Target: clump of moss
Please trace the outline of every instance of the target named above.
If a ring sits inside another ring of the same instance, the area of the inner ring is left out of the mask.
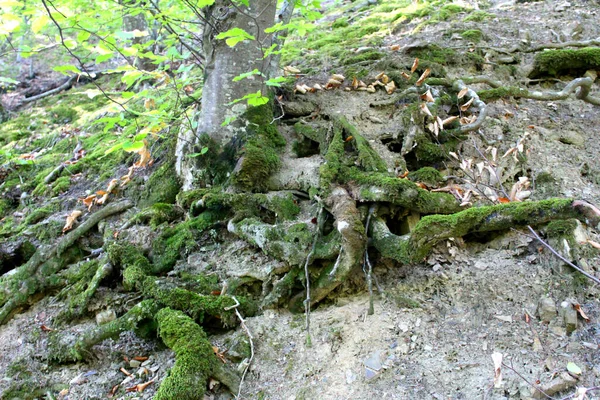
[[[414,182],[420,182],[425,184],[430,187],[436,187],[446,181],[440,172],[434,168],[430,167],[424,167],[416,171],[410,172],[407,178]]]
[[[342,59],[341,64],[344,65],[350,65],[360,63],[366,61],[374,61],[382,59],[386,55],[378,50],[366,50],[359,53],[351,53],[347,55]]]
[[[64,105],[60,105],[53,108],[49,111],[50,120],[52,123],[61,124],[71,123],[77,119],[78,113],[74,108],[68,107]]]
[[[588,47],[579,49],[567,49],[547,50],[536,54],[533,69],[529,76],[531,78],[537,78],[546,76],[555,77],[571,73],[575,75],[581,75],[588,70],[600,69],[600,47]]]
[[[475,10],[463,19],[464,22],[481,22],[487,19],[495,18],[495,14],[490,13],[480,10]]]
[[[335,20],[332,25],[332,28],[336,29],[339,28],[347,27],[349,25],[348,21],[348,17],[340,17]]]
[[[478,29],[471,29],[465,31],[460,34],[464,38],[462,39],[468,40],[475,43],[479,43],[482,40],[483,36],[482,32]]]
[[[169,372],[168,376],[164,379],[154,397],[158,400],[191,399],[202,398],[206,388],[208,378],[211,372],[216,366],[216,358],[204,330],[182,312],[167,308],[163,308],[155,315],[158,323],[158,333],[165,344],[175,352],[176,359],[175,364]]]
[[[280,162],[278,151],[285,146],[285,140],[278,131],[275,125],[271,124],[273,113],[270,103],[262,106],[249,108],[245,116],[250,124],[248,128],[250,137],[245,146],[245,149],[238,165],[234,171],[233,178],[233,182],[245,190],[254,191],[262,191],[267,189],[268,178],[279,168]]]
[[[556,238],[567,237],[572,236],[573,232],[577,227],[577,220],[573,219],[566,220],[561,220],[553,221],[548,224],[546,228],[546,232],[548,236]]]

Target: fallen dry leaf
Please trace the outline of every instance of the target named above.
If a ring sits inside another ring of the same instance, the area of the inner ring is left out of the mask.
[[[72,229],[73,225],[76,221],[78,217],[82,215],[82,211],[78,210],[75,210],[71,212],[71,213],[66,219],[66,223],[62,230],[63,233],[67,231]]]
[[[432,115],[426,104],[427,103],[421,103],[419,107],[423,113],[431,117],[432,117]]]
[[[414,73],[415,71],[418,67],[419,63],[419,59],[417,58],[415,58],[413,62],[413,64],[411,68],[411,73]]]
[[[89,209],[87,210],[90,211],[95,202],[96,197],[95,193],[84,198],[78,198],[83,204],[85,206]]]
[[[589,244],[593,247],[597,249],[600,249],[600,243],[598,243],[594,241],[588,239],[587,242]]]
[[[495,387],[499,387],[502,383],[502,369],[501,371],[502,361],[503,357],[501,353],[497,352],[492,353],[492,357],[494,364],[494,385]]]
[[[420,96],[421,99],[427,102],[434,102],[434,99],[432,95],[430,90],[428,90],[428,91]]]
[[[431,69],[429,68],[427,68],[420,77],[415,84],[417,86],[421,86],[425,80],[430,75],[431,71]]]
[[[457,96],[458,99],[460,99],[464,97],[468,92],[469,89],[467,88],[462,88],[464,89],[460,90]]]
[[[465,111],[467,111],[473,102],[474,100],[474,98],[472,98],[464,104],[460,106],[460,110],[464,112]]]
[[[583,319],[587,322],[591,321],[590,320],[590,319],[585,313],[581,307],[581,305],[577,303],[572,305],[575,309]]]
[[[390,48],[390,50],[395,51],[399,50],[401,47],[400,45],[394,44],[396,45],[391,45]]]

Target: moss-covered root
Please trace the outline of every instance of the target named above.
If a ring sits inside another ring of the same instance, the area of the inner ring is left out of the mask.
[[[583,74],[586,70],[600,69],[600,48],[596,47],[589,47],[580,49],[564,49],[550,50],[537,53],[535,59],[533,68],[529,76],[531,78],[537,78],[547,76],[556,77],[571,72],[578,74]]]
[[[372,242],[374,247],[385,257],[391,258],[404,263],[418,262],[428,255],[432,248],[442,240],[452,237],[461,237],[469,233],[507,230],[514,226],[535,225],[547,223],[553,220],[575,218],[595,227],[600,221],[600,210],[585,202],[565,199],[547,200],[535,202],[526,202],[503,204],[492,206],[472,208],[452,215],[433,215],[424,217],[416,226],[410,235],[398,236],[391,233],[381,218],[374,219],[372,226]]]
[[[325,203],[331,207],[331,212],[335,219],[338,231],[342,237],[342,244],[339,256],[332,269],[328,268],[323,271],[315,283],[311,286],[310,303],[315,304],[327,296],[330,292],[343,283],[353,270],[360,265],[366,246],[366,238],[363,224],[355,202],[343,187],[335,187]],[[290,310],[297,313],[303,309],[303,302],[307,296],[304,292],[295,296],[290,303]]]
[[[0,325],[6,322],[18,308],[26,305],[34,294],[42,292],[49,287],[60,286],[56,274],[67,265],[77,258],[77,249],[73,246],[77,240],[102,220],[112,215],[126,210],[134,205],[128,199],[123,201],[111,204],[90,215],[83,223],[63,237],[54,245],[41,246],[27,262],[18,268],[16,272],[9,276],[0,278]]]
[[[239,378],[232,374],[224,374],[222,365],[217,359],[203,329],[190,318],[182,312],[168,308],[162,308],[156,316],[159,334],[164,343],[175,352],[176,359],[175,364],[160,386],[154,398],[156,400],[203,400],[208,378],[212,376],[217,378],[236,394],[239,386]]]
[[[345,117],[340,117],[338,121],[346,134],[346,140],[351,139],[356,145],[356,149],[358,153],[358,163],[365,171],[372,172],[387,172],[387,167],[385,163],[378,153],[372,149],[367,140],[361,135],[359,133],[356,127],[349,122]]]
[[[73,343],[68,343],[61,341],[61,337],[59,332],[52,332],[49,345],[48,357],[50,361],[61,363],[82,361],[90,351],[91,347],[109,338],[118,337],[121,332],[136,330],[142,322],[152,320],[159,309],[157,303],[151,300],[144,300],[136,305],[124,315],[119,318],[85,333],[82,338]]]
[[[112,273],[113,269],[111,263],[103,263],[102,265],[98,266],[95,273],[87,285],[85,290],[79,293],[74,293],[70,298],[68,307],[60,312],[55,319],[55,322],[62,323],[82,316],[86,313],[88,304],[96,292],[99,286],[101,281]]]

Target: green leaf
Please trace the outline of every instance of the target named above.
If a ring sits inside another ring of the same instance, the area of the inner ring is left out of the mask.
[[[286,77],[280,76],[281,77],[272,78],[266,81],[265,83],[267,86],[280,87],[281,85],[281,83],[286,82],[288,79]]]
[[[123,147],[123,143],[118,143],[105,151],[105,155],[107,155],[113,152],[122,148]]]
[[[133,140],[136,142],[141,142],[147,137],[148,133],[140,133],[136,135]]]
[[[90,32],[86,31],[80,31],[77,36],[77,41],[80,43],[82,43],[86,41],[90,36],[91,35]]]
[[[243,99],[247,100],[247,104],[250,106],[260,106],[268,103],[269,99],[268,97],[262,96],[262,94],[260,90],[259,90],[255,93],[249,94],[243,97]]]
[[[188,157],[198,157],[203,155],[207,153],[209,149],[207,148],[209,147],[203,147],[200,152],[196,153],[189,154]]]
[[[233,78],[233,82],[236,82],[246,78],[248,78],[255,75],[259,75],[263,76],[262,72],[257,69],[253,69],[255,70],[249,72],[243,73]]]
[[[9,78],[0,76],[0,83],[18,84],[19,84],[19,81]]]
[[[103,54],[98,56],[95,60],[96,64],[97,64],[101,63],[110,59],[114,56],[114,53],[110,53],[106,54]]]
[[[228,125],[233,122],[238,118],[234,116],[228,116],[230,117],[226,117],[225,121],[220,125],[223,126],[223,127]]]
[[[33,33],[39,33],[43,28],[50,20],[47,14],[45,13],[34,18],[31,24],[31,29]]]
[[[132,141],[127,141],[122,144],[122,146],[123,150],[127,152],[136,152],[144,148],[145,145],[143,141],[138,141],[130,142]]]
[[[236,27],[224,32],[223,32],[216,36],[216,39],[225,39],[227,46],[233,47],[240,42],[247,40],[255,40],[255,37],[251,35],[241,28]]]
[[[71,72],[78,74],[81,74],[81,72],[76,66],[72,65],[61,65],[63,66],[58,66],[53,68],[54,71],[64,73],[62,74],[69,75],[66,73]]]
[[[572,374],[577,375],[581,375],[582,371],[580,367],[574,363],[572,362],[568,362],[567,367],[567,371]]]

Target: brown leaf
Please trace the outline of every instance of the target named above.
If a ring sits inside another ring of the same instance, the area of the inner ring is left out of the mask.
[[[385,74],[386,73],[382,72],[378,74],[375,79],[377,80],[381,80]]]
[[[150,98],[146,98],[144,102],[144,107],[146,110],[150,110],[155,108],[155,100]]]
[[[427,103],[421,103],[419,106],[419,107],[423,113],[431,117],[432,117],[432,115],[426,104]]]
[[[425,80],[430,75],[431,71],[431,69],[429,68],[427,68],[420,77],[415,84],[417,86],[421,86],[422,84]]]
[[[473,102],[474,100],[474,98],[472,98],[460,107],[461,111],[467,111]]]
[[[122,367],[121,366],[120,371],[123,373],[127,376],[131,376],[131,373],[126,370],[126,369]]]
[[[430,90],[428,90],[428,91],[420,96],[421,99],[427,102],[434,102],[434,99],[432,95]]]
[[[144,147],[137,152],[140,156],[140,160],[139,160],[133,165],[137,168],[142,168],[150,165],[151,159],[151,155],[149,151],[145,145]]]
[[[352,82],[351,86],[356,90],[357,89],[359,84],[358,82],[359,82],[357,78],[355,77],[354,76]]]
[[[457,96],[458,99],[460,99],[464,97],[468,92],[469,89],[467,88],[462,88],[464,89],[460,90]]]
[[[345,142],[349,142],[354,139],[353,136],[348,136],[345,140]]]
[[[115,385],[115,387],[114,385],[108,395],[109,398],[114,396],[116,393],[120,385]]]
[[[390,50],[395,51],[399,50],[401,47],[400,45],[396,44],[395,45],[391,45],[390,48]]]
[[[413,64],[411,68],[411,73],[414,73],[415,71],[418,67],[419,63],[419,59],[417,58],[415,58],[413,62]]]
[[[591,321],[590,320],[590,319],[582,309],[580,304],[576,303],[577,304],[573,304],[573,306],[575,309],[583,319],[587,322]]]
[[[593,247],[597,249],[600,249],[600,243],[594,242],[596,241],[588,240],[587,239],[587,243],[591,245]]]
[[[62,230],[63,233],[67,231],[72,229],[73,225],[76,221],[78,217],[82,215],[82,212],[79,210],[75,210],[71,212],[71,213],[66,219],[66,223]]]
[[[303,87],[305,85],[296,85],[295,90],[295,92],[300,92],[298,93],[304,94],[308,91]]]
[[[83,204],[85,206],[89,209],[87,210],[90,211],[95,202],[96,197],[95,193],[84,198],[78,198]]]
[[[499,202],[504,204],[505,203],[509,203],[511,202],[508,198],[504,197],[498,197],[498,200]]]
[[[346,77],[340,74],[334,74],[330,77],[333,79],[340,82],[340,83],[344,81]]]
[[[45,325],[41,325],[40,328],[42,331],[47,332],[55,331],[54,329],[50,328]]]
[[[386,92],[391,95],[396,90],[396,86],[394,81],[391,81],[385,85]]]
[[[148,357],[144,356],[136,356],[132,358],[134,359],[132,360],[141,361],[143,361],[141,362],[148,360]]]
[[[404,79],[408,80],[410,79],[410,75],[405,72],[401,72],[401,75]]]

